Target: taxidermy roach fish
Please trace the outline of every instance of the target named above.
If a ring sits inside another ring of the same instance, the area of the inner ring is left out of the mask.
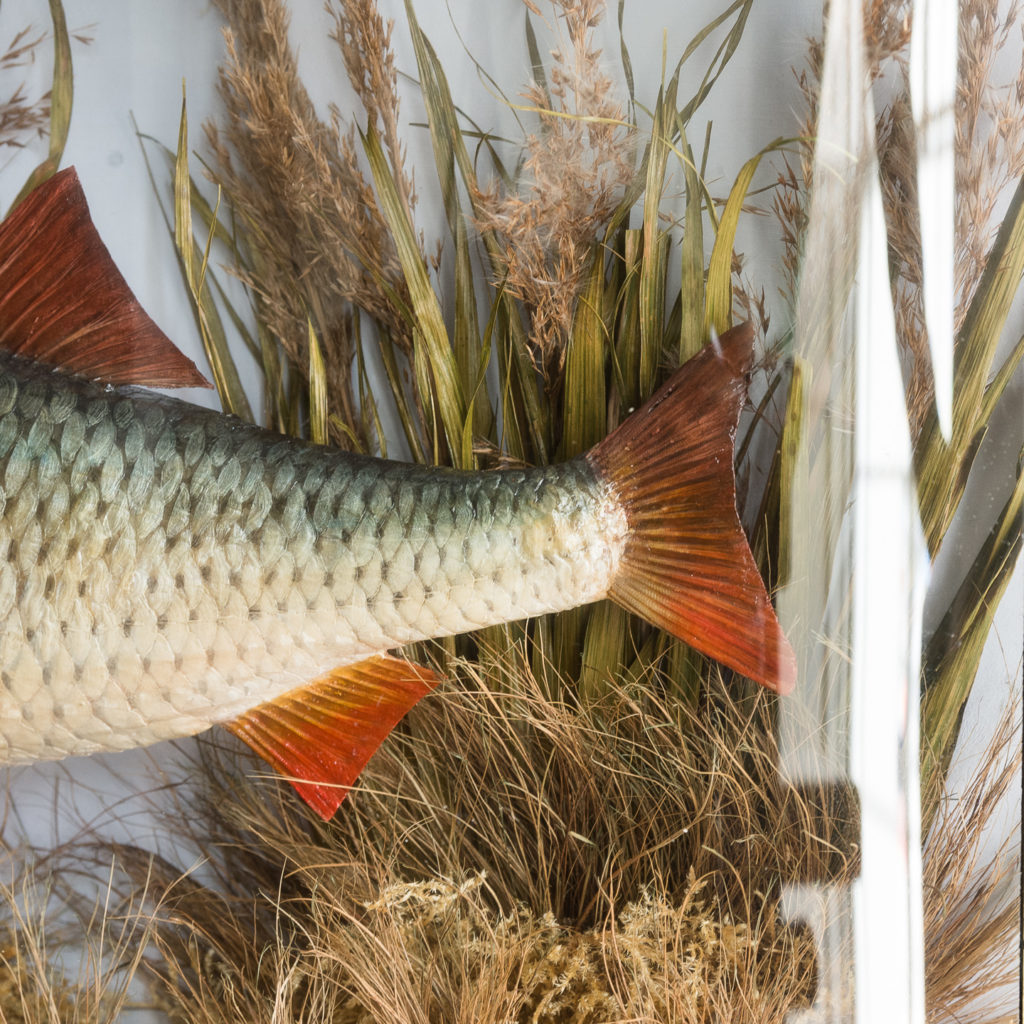
[[[206,384],[198,371],[141,310],[93,227],[73,168],[37,188],[0,226],[0,763],[19,763],[140,746],[224,724],[291,780],[304,799],[326,819],[333,814],[371,755],[406,711],[438,682],[432,672],[387,653],[401,645],[609,599],[779,693],[793,688],[797,669],[745,540],[735,506],[733,443],[754,343],[749,325],[729,330],[679,370],[653,398],[592,451],[562,466],[464,473],[362,457],[278,435],[143,388]]]

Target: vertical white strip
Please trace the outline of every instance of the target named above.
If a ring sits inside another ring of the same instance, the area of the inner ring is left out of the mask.
[[[854,923],[856,970],[856,1020],[924,1023],[923,937],[921,899],[921,849],[918,786],[918,702],[922,579],[928,567],[918,521],[908,427],[898,359],[886,257],[887,239],[877,176],[872,174],[862,208],[859,277],[856,290],[857,335],[856,468],[853,501],[853,620],[850,772],[861,798],[862,875],[854,885]]]
[[[936,405],[941,432],[949,440],[951,430],[953,385],[954,251],[954,154],[958,35],[957,0],[913,0],[910,57],[910,92],[917,135],[918,163],[918,197],[923,266],[923,300],[934,378]]]
[[[781,620],[800,647],[802,676],[794,693],[780,702],[778,726],[782,776],[796,785],[845,785],[848,781],[850,671],[845,652],[845,601],[851,568],[850,535],[844,512],[854,456],[849,421],[852,402],[854,334],[848,299],[866,147],[864,104],[866,85],[862,40],[861,0],[831,0],[827,21],[815,142],[813,184],[797,302],[794,348],[812,371],[805,405],[810,423],[798,440],[803,452],[791,487],[791,580],[777,597]],[[784,884],[782,916],[810,927],[817,941],[819,986],[807,1020],[843,1024],[851,1020],[855,1002],[854,919],[850,887],[825,882]],[[797,1012],[794,1024],[806,1016]]]

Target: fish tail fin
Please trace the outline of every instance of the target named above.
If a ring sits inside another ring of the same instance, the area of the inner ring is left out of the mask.
[[[778,693],[789,693],[796,683],[796,659],[776,617],[737,513],[733,459],[735,436],[753,356],[753,327],[747,323],[725,332],[689,361],[641,408],[588,454],[623,509],[629,529],[619,569],[608,596],[631,612],[691,644],[694,648]]]
[[[0,348],[108,384],[138,384],[156,387],[210,386],[194,364],[175,346],[143,310],[94,227],[75,168],[67,168],[38,185],[0,224]]]
[[[373,754],[405,714],[418,700],[438,684],[438,677],[428,668],[385,655],[344,666],[313,682],[254,708],[225,726],[290,781],[303,800],[325,820],[331,819]]]

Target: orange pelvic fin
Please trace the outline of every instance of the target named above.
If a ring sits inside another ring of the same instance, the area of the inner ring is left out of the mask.
[[[325,821],[332,817],[372,755],[408,710],[440,681],[430,669],[386,655],[375,657],[338,669],[306,686],[259,706],[227,724],[227,728],[291,781],[298,793]]]
[[[88,378],[112,384],[137,384],[158,387],[210,386],[191,360],[182,354],[143,310],[114,263],[91,220],[87,203],[74,168],[69,168],[54,175],[28,195],[0,225],[0,348]]]
[[[753,355],[753,329],[748,323],[725,332],[686,364],[642,407],[588,455],[602,477],[611,484],[625,511],[630,530],[619,573],[608,595],[630,611],[691,644],[694,648],[779,693],[789,693],[796,683],[796,659],[777,619],[742,528],[737,510],[733,461],[735,436]]]

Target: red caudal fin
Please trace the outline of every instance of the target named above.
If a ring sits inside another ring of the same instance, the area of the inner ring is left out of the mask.
[[[0,348],[82,376],[112,384],[138,384],[159,387],[210,386],[191,360],[182,354],[141,308],[95,229],[76,172],[72,167],[56,174],[30,193],[0,225]]]
[[[432,670],[391,656],[380,656],[342,667],[306,686],[257,707],[227,724],[228,728],[290,781],[302,798],[325,820],[332,817],[372,755],[407,711],[439,682]]]
[[[600,475],[611,485],[626,514],[629,531],[620,569],[608,595],[628,610],[691,644],[694,648],[779,693],[789,693],[796,683],[796,658],[777,620],[737,514],[733,460],[735,435],[753,352],[753,328],[747,324],[728,330],[687,363],[642,407],[588,455]]]

